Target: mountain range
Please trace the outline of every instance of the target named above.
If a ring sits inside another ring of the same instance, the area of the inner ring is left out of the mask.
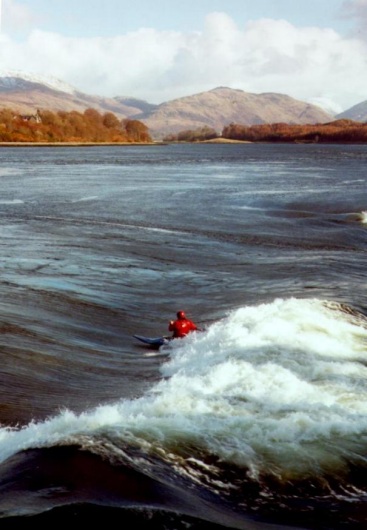
[[[0,74],[0,108],[9,108],[21,114],[33,113],[37,110],[64,111],[76,111],[83,112],[88,108],[93,108],[102,113],[111,112],[121,119],[136,119],[143,122],[147,126],[152,137],[158,140],[169,134],[174,134],[184,130],[210,127],[220,134],[223,128],[231,123],[246,125],[281,122],[290,124],[323,123],[343,118],[358,121],[367,121],[367,100],[337,115],[333,115],[319,107],[278,93],[268,93],[256,94],[225,87],[218,87],[208,91],[168,101],[157,105],[132,97],[117,96],[111,98],[86,94],[61,81],[46,77],[34,76],[22,73],[6,72]]]

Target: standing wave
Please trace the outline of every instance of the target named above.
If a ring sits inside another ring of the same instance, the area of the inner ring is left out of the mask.
[[[168,357],[161,367],[162,379],[140,398],[120,401],[77,414],[67,410],[42,422],[30,424],[20,429],[4,427],[0,429],[0,464],[13,478],[17,469],[29,468],[29,454],[38,459],[54,452],[74,447],[77,454],[89,455],[87,459],[98,457],[107,478],[103,494],[88,497],[111,506],[111,497],[117,505],[152,507],[185,514],[233,528],[256,528],[258,521],[317,528],[316,517],[322,517],[324,528],[357,528],[365,522],[367,511],[367,320],[363,315],[346,306],[323,299],[275,299],[272,303],[238,308],[202,331],[161,347]],[[64,488],[54,488],[46,498],[51,506],[66,503]],[[2,498],[0,508],[5,517],[19,514],[19,506],[15,507]],[[92,484],[86,480],[78,490],[78,500]],[[113,477],[117,469],[121,474],[117,482]],[[38,509],[44,511],[45,494]],[[121,488],[127,481],[131,487]]]

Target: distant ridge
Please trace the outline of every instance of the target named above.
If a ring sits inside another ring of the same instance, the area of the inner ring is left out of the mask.
[[[111,112],[121,119],[132,117],[151,107],[147,104],[138,103],[139,100],[129,98],[131,102],[124,104],[124,98],[108,98],[89,95],[79,92],[75,89],[61,82],[52,82],[36,76],[20,76],[8,75],[4,77],[0,77],[0,108],[10,108],[20,113],[32,113],[37,109],[41,110],[62,111],[76,111],[83,112],[89,108],[94,108],[102,113]]]
[[[4,88],[7,87],[18,87],[22,86],[23,82],[28,82],[47,86],[49,88],[59,91],[67,93],[73,94],[77,92],[75,88],[67,83],[56,78],[51,76],[42,75],[36,74],[26,73],[14,70],[0,70],[0,87]]]
[[[213,128],[220,134],[224,126],[234,122],[246,125],[281,122],[291,124],[324,123],[333,119],[332,115],[315,105],[303,102],[282,94],[272,93],[255,94],[225,87],[218,87],[209,91],[173,100],[162,104],[148,113],[139,117],[148,127],[153,136],[165,135],[187,129],[193,129],[207,126]]]
[[[336,116],[341,119],[349,119],[355,121],[363,122],[367,122],[367,100],[366,100],[337,115],[339,116]]]
[[[51,77],[8,71],[0,71],[0,108],[10,108],[21,113],[33,113],[37,110],[66,111],[84,112],[88,108],[93,108],[102,113],[112,112],[120,119],[138,119],[148,126],[151,136],[158,140],[169,134],[174,134],[183,130],[210,127],[220,135],[223,128],[231,123],[246,125],[269,123],[303,124],[326,123],[338,118],[348,118],[361,121],[367,119],[367,102],[362,103],[336,116],[315,105],[295,99],[287,95],[270,92],[259,94],[244,92],[243,90],[224,87],[218,87],[208,91],[176,99],[157,105],[129,96],[104,97],[82,93],[66,83]],[[353,108],[357,114],[357,117],[350,115]]]

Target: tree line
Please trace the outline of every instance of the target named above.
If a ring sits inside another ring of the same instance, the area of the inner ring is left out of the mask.
[[[81,113],[77,111],[60,111],[54,112],[47,110],[37,112],[40,121],[35,120],[35,116],[17,114],[10,109],[0,109],[0,142],[26,142],[49,143],[59,142],[80,143],[148,143],[152,142],[147,126],[138,120],[130,119],[119,120],[112,112],[101,113],[94,109],[90,108]]]
[[[212,127],[204,126],[193,130],[189,129],[183,130],[177,133],[178,134],[171,133],[164,137],[164,142],[193,142],[209,140],[213,139],[218,137],[218,133]]]
[[[271,123],[251,125],[250,126],[232,123],[224,127],[220,135],[208,127],[204,127],[193,130],[185,130],[178,133],[166,136],[165,141],[185,141],[189,142],[206,140],[220,137],[225,139],[241,141],[260,142],[309,143],[367,143],[367,123],[358,122],[351,120],[342,119],[322,124],[301,124]]]

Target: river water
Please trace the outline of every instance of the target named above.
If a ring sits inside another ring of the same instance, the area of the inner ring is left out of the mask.
[[[0,361],[0,523],[2,529],[46,523],[105,523],[113,520],[127,528],[137,525],[146,530],[292,529],[353,530],[365,528],[367,514],[367,300],[366,280],[367,218],[366,146],[323,145],[193,144],[186,145],[79,147],[1,147],[0,152]],[[182,309],[203,330],[154,351],[133,338],[134,333],[154,337],[168,334],[168,322]]]

